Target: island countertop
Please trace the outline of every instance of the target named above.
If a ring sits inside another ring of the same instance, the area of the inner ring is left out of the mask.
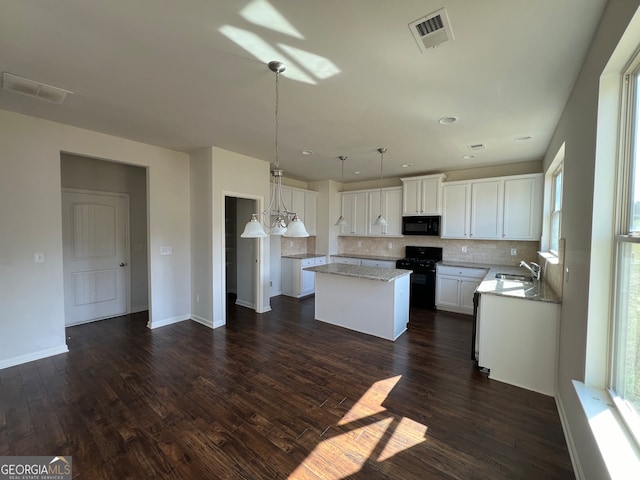
[[[313,272],[345,276],[379,281],[390,282],[400,278],[411,274],[412,270],[398,269],[393,269],[378,267],[370,267],[335,263],[316,266],[305,268],[304,270]]]

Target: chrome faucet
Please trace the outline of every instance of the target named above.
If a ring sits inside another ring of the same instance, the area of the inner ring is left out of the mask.
[[[541,276],[541,267],[537,263],[531,262],[531,266],[528,265],[525,261],[521,261],[519,265],[520,267],[524,267],[525,268],[531,273],[535,280],[540,280]]]

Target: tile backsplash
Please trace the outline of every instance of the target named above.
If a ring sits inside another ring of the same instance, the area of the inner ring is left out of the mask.
[[[305,254],[308,253],[315,253],[316,247],[316,237],[314,236],[303,238],[281,237],[281,256]]]
[[[405,256],[405,246],[410,245],[443,247],[443,260],[453,262],[517,266],[522,259],[528,262],[538,260],[539,241],[513,241],[463,240],[443,239],[436,237],[419,236],[411,237],[358,237],[340,236],[338,240],[338,249],[340,254],[352,255],[356,256],[360,254],[369,255],[376,255],[395,258],[401,258]],[[511,255],[512,249],[516,251],[516,255]],[[466,254],[462,251],[466,247]]]

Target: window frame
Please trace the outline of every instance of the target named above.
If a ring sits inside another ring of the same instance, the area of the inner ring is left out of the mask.
[[[558,166],[554,169],[550,179],[551,180],[549,217],[548,218],[549,237],[548,252],[557,257],[559,256],[559,252],[560,238],[562,238],[562,199],[564,188],[564,157],[560,161]],[[559,175],[561,179],[560,192],[560,206],[558,210],[555,209],[556,201],[556,180]],[[553,228],[554,218],[556,215],[558,218],[558,235],[556,249],[552,248],[554,244]]]
[[[619,153],[617,161],[618,175],[616,189],[616,202],[613,262],[612,263],[612,306],[609,340],[609,355],[607,368],[606,389],[622,420],[638,446],[640,446],[640,410],[635,410],[630,406],[630,402],[624,399],[615,388],[616,382],[622,378],[619,374],[620,350],[623,342],[619,333],[620,323],[627,324],[627,312],[622,307],[627,298],[626,293],[629,268],[627,261],[627,248],[633,248],[634,244],[640,244],[640,228],[634,230],[633,225],[634,199],[634,190],[636,181],[640,182],[640,178],[636,178],[637,170],[640,166],[640,141],[635,139],[640,138],[640,53],[636,53],[622,75],[622,93],[620,107]]]

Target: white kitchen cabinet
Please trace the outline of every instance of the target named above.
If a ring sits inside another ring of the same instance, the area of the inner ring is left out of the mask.
[[[444,183],[442,187],[443,209],[441,224],[441,238],[447,238],[489,240],[539,240],[541,234],[542,212],[542,173],[521,175],[459,182]]]
[[[469,238],[470,206],[470,186],[469,182],[450,182],[444,184],[442,188],[442,203],[441,238]]]
[[[483,293],[480,298],[479,310],[480,314],[477,332],[479,349],[478,366],[489,370],[489,378],[552,396],[555,395],[560,304]]]
[[[382,213],[387,221],[387,226],[374,226],[373,224],[380,212],[380,189],[375,189],[345,192],[341,193],[342,209],[342,214],[348,225],[341,227],[341,235],[370,236],[400,236],[402,229],[402,217],[401,213],[402,199],[402,191],[401,187],[382,188]]]
[[[443,174],[416,177],[402,178],[403,186],[403,197],[402,216],[440,215],[442,211],[441,198],[441,193],[442,183],[445,177]]]
[[[361,261],[361,265],[364,266],[370,267],[391,268],[389,269],[395,268],[395,261],[385,260],[363,259]]]
[[[443,266],[437,266],[436,285],[436,307],[441,310],[467,314],[473,314],[473,297],[475,291],[487,274],[487,269],[465,267]]]
[[[527,175],[505,178],[504,183],[504,208],[502,234],[504,239],[521,240],[539,240],[541,236],[542,216],[542,203],[543,187],[542,174]]]
[[[368,235],[374,236],[387,235],[394,235],[398,236],[402,234],[402,214],[401,210],[402,204],[402,187],[382,188],[382,214],[387,222],[387,226],[378,226],[372,225],[375,221],[380,213],[380,190],[373,190],[368,193],[368,201],[369,221],[367,225]]]
[[[336,256],[332,256],[331,259],[331,263],[336,263],[352,265],[361,265],[361,259],[357,258],[347,257]]]
[[[286,257],[282,257],[282,294],[298,298],[308,295],[313,294],[315,290],[315,274],[312,272],[304,271],[304,268],[313,266],[326,264],[326,256],[320,256],[301,259]]]
[[[290,187],[282,186],[282,195],[285,206],[291,211],[297,213],[304,224],[310,236],[316,236],[317,208],[317,192]]]
[[[499,179],[494,180],[475,181],[470,184],[471,190],[470,226],[469,230],[471,239],[502,239],[502,213],[503,203],[502,199],[503,193],[503,180]]]
[[[368,192],[364,191],[356,192],[342,192],[342,214],[348,225],[341,227],[341,235],[367,235],[367,220]]]

